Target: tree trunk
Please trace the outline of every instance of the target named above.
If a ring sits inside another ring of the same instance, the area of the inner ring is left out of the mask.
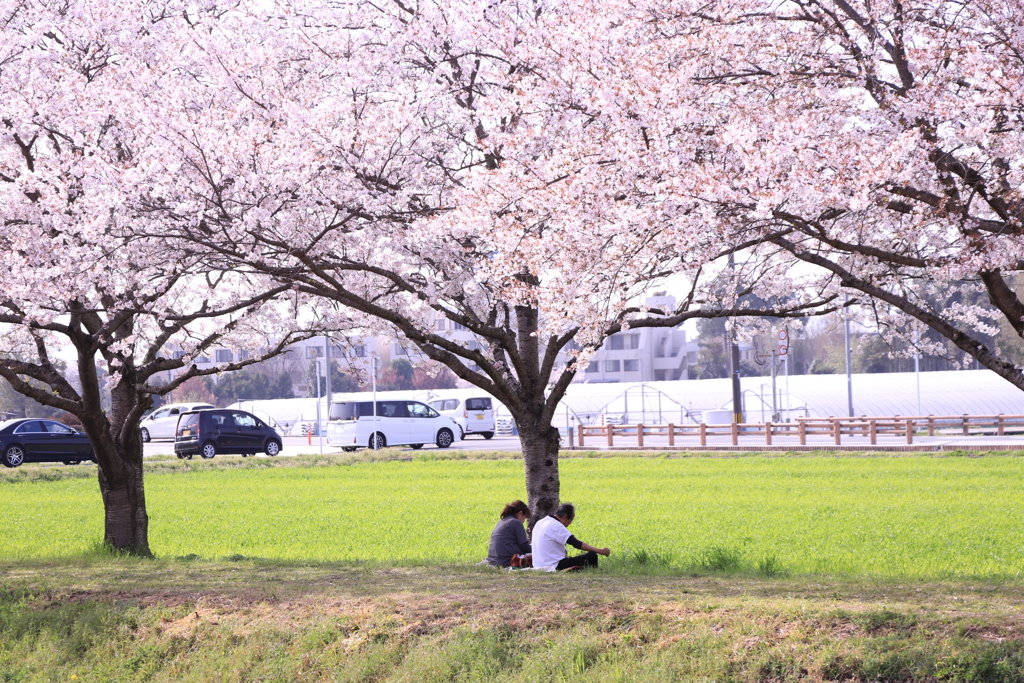
[[[560,485],[558,459],[560,444],[558,430],[550,425],[541,425],[530,419],[524,421],[517,418],[524,459],[526,486],[530,511],[530,521],[529,526],[531,530],[535,522],[547,515],[552,514],[560,501]]]
[[[119,552],[148,557],[152,555],[148,542],[148,521],[143,480],[143,443],[137,421],[129,421],[128,416],[139,399],[133,388],[134,368],[128,365],[123,370],[128,379],[112,388],[110,414],[102,411],[98,381],[94,363],[80,362],[80,374],[87,405],[80,418],[93,446],[98,466],[98,479],[105,512],[104,544]]]
[[[122,452],[116,452],[98,460],[116,460],[119,464],[118,471],[112,475],[105,466],[99,467],[99,483],[105,511],[104,543],[115,550],[133,555],[150,556],[151,552],[148,543],[148,515],[146,509],[143,481],[143,469],[141,457],[133,458]]]

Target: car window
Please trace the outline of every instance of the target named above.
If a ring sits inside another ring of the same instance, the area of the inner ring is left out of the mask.
[[[197,424],[200,416],[195,413],[183,415],[180,420],[178,426],[179,431],[187,428],[191,428]]]
[[[431,408],[437,410],[444,410],[444,401],[433,401],[428,404]]]
[[[227,422],[229,416],[221,413],[210,414],[210,417],[215,427],[216,426],[224,426]]]
[[[73,434],[74,430],[66,425],[52,421],[48,421],[43,423],[49,433],[58,434]]]
[[[15,429],[15,433],[21,434],[30,433],[44,433],[47,431],[41,421],[34,420],[23,423],[22,425]]]
[[[165,417],[167,417],[169,412],[168,409],[160,409],[152,414],[149,419],[159,419]]]
[[[170,408],[168,415],[170,416],[174,416],[180,414],[180,410],[176,408],[172,408],[171,410]]]
[[[417,402],[407,402],[407,410],[410,417],[419,418],[424,418],[431,417],[432,410],[427,405]]]
[[[457,410],[460,402],[456,399],[449,399],[444,402],[444,410],[449,411]]]
[[[404,418],[409,416],[405,402],[391,401],[380,401],[378,413],[382,417],[400,418]]]
[[[489,398],[471,398],[466,400],[466,410],[491,410],[491,402]]]
[[[256,421],[254,417],[245,413],[233,413],[232,417],[235,425],[239,427],[251,428],[256,426]]]

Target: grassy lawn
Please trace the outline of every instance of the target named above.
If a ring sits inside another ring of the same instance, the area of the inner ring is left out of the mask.
[[[1024,457],[816,457],[569,458],[562,462],[563,499],[576,503],[580,512],[572,530],[579,538],[613,548],[610,571],[674,572],[709,571],[866,576],[900,578],[1013,578],[1024,573]],[[488,536],[503,502],[524,496],[521,463],[516,460],[441,460],[422,458],[325,466],[302,466],[301,459],[269,461],[224,460],[195,467],[176,463],[154,463],[146,479],[152,549],[158,556],[214,559],[240,556],[289,561],[385,563],[394,566],[477,563],[485,554]],[[55,480],[0,480],[8,521],[0,530],[0,547],[5,557],[26,559],[81,555],[101,537],[102,511],[96,485],[87,468],[47,468],[85,476]]]
[[[22,468],[0,473],[0,494],[8,520],[0,531],[0,681],[566,681],[1024,681],[1024,603],[1021,471],[1024,459],[1016,457],[613,457],[565,459],[562,468],[564,498],[578,503],[577,535],[614,548],[599,571],[555,575],[476,568],[501,502],[522,495],[522,463],[495,455],[482,460],[395,459],[375,461],[349,456],[149,463],[147,487],[155,561],[111,557],[93,548],[101,533],[99,496],[91,467]]]

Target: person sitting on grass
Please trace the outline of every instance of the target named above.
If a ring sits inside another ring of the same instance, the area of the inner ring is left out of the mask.
[[[570,503],[563,503],[556,508],[554,515],[545,517],[537,522],[533,529],[533,568],[552,571],[583,567],[598,567],[598,555],[610,556],[610,548],[596,548],[575,538],[567,529],[575,517],[575,507]],[[565,548],[566,544],[586,552],[582,555],[568,557]]]
[[[488,555],[485,561],[488,565],[496,567],[509,567],[513,556],[517,554],[522,555],[529,554],[531,550],[530,544],[525,532],[523,524],[529,517],[529,510],[526,504],[520,500],[515,500],[504,507],[500,515],[500,520],[491,534]]]

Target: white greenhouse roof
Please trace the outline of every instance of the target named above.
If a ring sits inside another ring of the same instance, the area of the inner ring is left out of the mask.
[[[856,374],[852,376],[854,415],[876,416],[1024,414],[1024,393],[988,369],[920,373],[920,412],[918,408],[918,376],[914,373]],[[705,410],[731,409],[731,380],[711,379],[632,383],[575,383],[570,386],[554,420],[559,427],[578,420],[586,424],[598,420],[602,414],[619,422],[654,424],[696,422]],[[845,375],[802,375],[777,378],[777,407],[783,418],[847,416],[847,379]],[[270,420],[287,434],[302,424],[316,421],[316,398],[245,401],[233,405]],[[759,422],[771,415],[771,379],[767,377],[747,377],[741,379],[747,422]],[[477,389],[451,389],[447,390],[377,392],[378,400],[405,398],[427,402],[436,398],[482,396],[487,394]],[[371,401],[370,392],[334,393],[334,402],[350,400]],[[326,401],[321,398],[321,418],[327,420]],[[508,413],[499,405],[499,418]]]

